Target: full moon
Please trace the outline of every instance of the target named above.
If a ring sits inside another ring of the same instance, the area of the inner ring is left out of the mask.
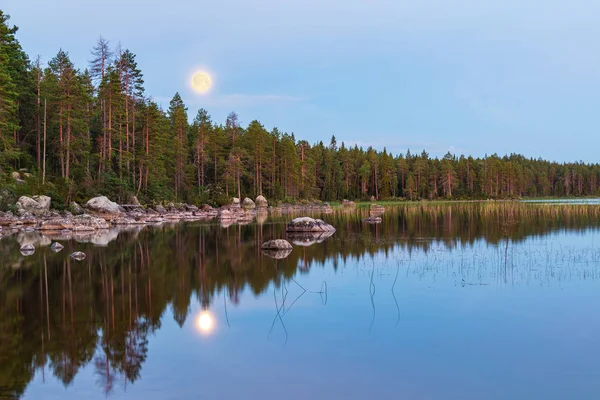
[[[212,80],[210,76],[207,72],[203,71],[198,71],[192,76],[191,83],[192,87],[196,92],[201,93],[205,93],[211,88],[212,84]]]

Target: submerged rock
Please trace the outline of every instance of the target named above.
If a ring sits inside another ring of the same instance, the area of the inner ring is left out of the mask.
[[[33,245],[29,244],[25,244],[20,247],[20,253],[24,256],[29,256],[35,253],[35,248]]]
[[[274,239],[276,240],[271,240],[266,242],[262,244],[261,249],[266,250],[278,250],[291,249],[293,248],[291,244],[286,240],[282,239]]]
[[[81,261],[85,259],[86,258],[86,254],[82,252],[78,251],[78,252],[71,253],[69,257],[77,261]]]
[[[287,226],[287,232],[335,232],[335,228],[331,225],[319,219],[315,219],[308,217],[300,217],[292,220]]]
[[[50,248],[53,252],[57,253],[64,249],[64,246],[61,244],[57,242],[54,242],[50,247]]]

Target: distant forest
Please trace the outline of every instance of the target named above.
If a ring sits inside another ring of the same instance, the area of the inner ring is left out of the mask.
[[[20,194],[49,194],[56,205],[103,194],[125,203],[135,194],[144,202],[175,201],[220,204],[230,202],[231,197],[254,197],[259,194],[276,201],[363,199],[474,199],[546,196],[590,196],[600,194],[600,166],[596,164],[552,162],[513,154],[501,157],[497,155],[476,158],[448,153],[441,159],[429,156],[426,151],[394,155],[387,151],[346,145],[334,137],[328,142],[309,143],[276,128],[268,132],[257,119],[242,127],[238,116],[233,111],[222,124],[212,120],[206,109],[198,110],[191,123],[187,109],[179,94],[174,95],[167,110],[163,110],[145,93],[143,75],[132,52],[122,47],[114,48],[102,37],[92,46],[89,65],[77,68],[63,49],[45,64],[38,58],[31,59],[22,49],[16,37],[17,28],[9,24],[9,16],[0,11],[0,209]]]

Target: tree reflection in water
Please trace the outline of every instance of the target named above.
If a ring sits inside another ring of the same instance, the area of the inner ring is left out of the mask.
[[[161,318],[169,307],[180,327],[188,320],[192,297],[199,299],[203,310],[208,310],[218,295],[224,295],[225,319],[228,326],[227,299],[234,305],[239,304],[241,291],[249,290],[258,296],[272,286],[275,313],[268,337],[278,323],[286,333],[285,316],[304,295],[318,294],[326,305],[328,293],[325,281],[319,291],[312,292],[301,286],[294,278],[297,274],[308,274],[314,266],[332,265],[336,269],[349,262],[360,266],[367,258],[403,256],[398,261],[391,290],[398,312],[396,326],[400,320],[400,312],[394,291],[401,268],[423,275],[436,272],[436,249],[452,250],[484,240],[489,245],[502,246],[502,269],[510,271],[509,243],[521,242],[528,237],[564,230],[580,232],[598,226],[600,211],[594,206],[557,206],[476,203],[448,205],[409,205],[386,210],[381,224],[371,225],[361,222],[369,211],[361,209],[343,210],[323,217],[338,229],[332,237],[288,236],[285,231],[285,216],[262,218],[259,224],[222,226],[208,223],[166,224],[139,229],[115,229],[95,235],[42,235],[36,232],[14,234],[0,240],[1,267],[0,274],[0,396],[20,397],[37,370],[45,377],[48,370],[67,387],[84,366],[93,363],[98,384],[106,395],[139,379],[148,351],[148,338],[161,327]],[[263,241],[284,237],[295,243],[295,249],[283,259],[273,259],[259,250]],[[209,334],[215,329],[214,316],[203,314],[198,317],[198,329]],[[372,280],[377,268],[373,263],[369,284],[373,313],[370,329],[375,321],[375,284]],[[414,252],[424,253],[428,261],[419,269],[408,262]],[[20,255],[19,248],[25,241],[38,247],[33,255],[26,258]],[[66,247],[61,253],[54,253],[48,247],[52,240],[60,240]],[[70,260],[67,255],[76,250],[86,252],[87,258],[80,262]],[[300,287],[300,294],[288,299],[290,285]]]

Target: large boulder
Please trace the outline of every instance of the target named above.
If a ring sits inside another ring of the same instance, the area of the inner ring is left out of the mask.
[[[91,211],[101,214],[119,214],[124,212],[124,209],[114,202],[110,200],[105,196],[100,196],[90,199],[86,204],[86,208]]]
[[[247,197],[243,200],[242,207],[242,208],[246,210],[255,209],[256,207],[255,203],[249,198]]]
[[[331,225],[319,219],[315,219],[308,217],[300,217],[292,220],[287,226],[287,232],[335,232],[335,228]]]
[[[21,196],[16,204],[18,214],[21,215],[28,213],[35,215],[41,215],[49,211],[50,208],[51,198],[47,196],[33,196],[32,198],[25,196]]]
[[[268,207],[268,203],[266,198],[262,195],[260,195],[256,198],[255,203],[257,208],[261,209],[265,209]]]
[[[276,240],[271,240],[266,242],[262,244],[261,249],[266,250],[280,250],[291,249],[293,248],[291,244],[287,241],[283,239],[274,239]]]

